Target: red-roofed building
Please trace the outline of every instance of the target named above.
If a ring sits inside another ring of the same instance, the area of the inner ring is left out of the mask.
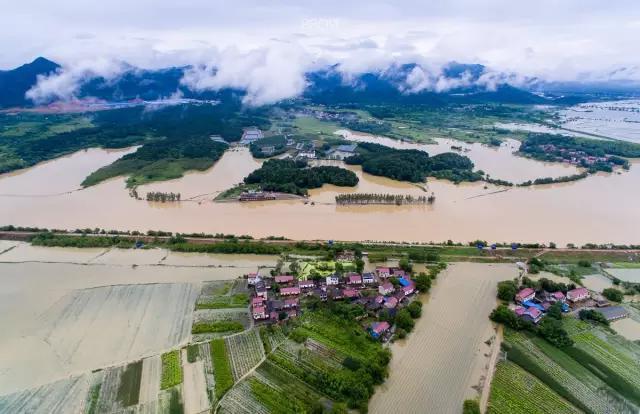
[[[390,298],[387,298],[384,304],[385,307],[389,309],[393,309],[397,307],[398,302],[397,298],[393,297],[388,297]]]
[[[297,299],[286,299],[284,302],[284,308],[286,309],[297,308],[299,305],[299,300]]]
[[[404,296],[407,296],[415,292],[415,284],[412,282],[407,286],[402,287],[402,290],[404,294]]]
[[[284,284],[289,283],[294,281],[294,276],[288,275],[278,275],[280,276],[275,276],[275,279],[276,283],[280,284]]]
[[[359,296],[359,292],[357,290],[350,288],[348,288],[343,290],[343,295],[345,298],[349,298],[349,299],[358,297]]]
[[[252,298],[252,307],[259,306],[263,305],[264,301],[264,298],[259,296]]]
[[[557,301],[564,301],[565,299],[565,295],[560,291],[558,291],[551,294],[551,299]]]
[[[393,293],[394,289],[394,285],[389,282],[385,282],[385,283],[379,286],[379,293],[382,295],[387,295]]]
[[[531,288],[524,288],[516,294],[515,299],[516,302],[521,303],[526,301],[531,300],[535,297],[535,290]]]
[[[390,326],[388,322],[384,321],[380,322],[376,322],[372,323],[369,329],[369,331],[373,337],[377,339],[390,329]]]
[[[582,288],[578,288],[568,291],[566,296],[568,300],[572,302],[576,302],[588,299],[590,296],[589,292],[587,288],[581,287]]]
[[[252,314],[253,314],[253,318],[257,320],[262,319],[266,319],[267,317],[266,310],[264,306],[254,306]]]
[[[521,316],[526,312],[526,308],[525,308],[521,306],[517,306],[514,311],[515,312],[517,316]]]
[[[384,296],[380,295],[379,295],[373,300],[377,303],[380,304],[384,303]]]
[[[286,287],[280,289],[280,293],[282,296],[299,295],[300,293],[301,292],[299,287]]]
[[[361,285],[362,283],[362,279],[361,275],[357,274],[350,274],[347,279],[347,284],[352,285]]]
[[[302,289],[311,289],[315,287],[315,283],[314,280],[305,280],[299,282],[299,287]]]
[[[534,307],[530,307],[523,313],[521,317],[526,320],[528,320],[534,323],[538,323],[542,317],[543,316],[542,312],[538,309]]]
[[[387,278],[391,276],[391,270],[387,267],[377,267],[376,270],[378,277],[383,278]]]

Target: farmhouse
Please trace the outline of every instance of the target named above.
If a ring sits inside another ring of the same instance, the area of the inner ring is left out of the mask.
[[[267,317],[266,310],[264,306],[257,306],[253,308],[253,318],[257,320],[262,319],[266,319]]]
[[[256,295],[266,300],[267,298],[267,290],[264,281],[260,281],[256,283],[255,287]]]
[[[568,291],[566,296],[567,298],[570,302],[577,302],[585,300],[590,298],[590,296],[589,292],[587,288],[581,287],[582,288],[578,288]]]
[[[351,299],[356,298],[359,296],[359,292],[356,290],[352,288],[348,288],[343,290],[343,296],[346,298]]]
[[[339,277],[335,275],[331,275],[326,277],[326,285],[329,286],[333,285],[337,285],[341,282],[340,281]]]
[[[364,273],[362,276],[362,280],[364,284],[371,284],[375,283],[375,279],[374,274],[369,272],[370,273]]]
[[[299,300],[297,299],[286,299],[284,302],[284,308],[287,309],[297,308],[299,305]]]
[[[370,333],[373,338],[377,339],[379,338],[390,329],[390,326],[388,322],[384,321],[380,322],[373,322],[370,327],[369,330]]]
[[[535,307],[526,308],[521,306],[517,306],[515,310],[516,315],[517,315],[523,319],[537,324],[539,322],[543,315],[542,311]]]
[[[275,276],[275,279],[276,283],[280,284],[284,284],[289,283],[294,281],[294,276],[288,275],[278,275],[280,276]]]
[[[286,296],[299,295],[301,292],[299,287],[285,287],[280,290],[280,294],[283,296]]]
[[[299,281],[299,287],[302,289],[311,289],[315,287],[315,283],[314,281],[310,279],[310,280]]]
[[[411,295],[415,290],[415,285],[412,283],[409,284],[409,285],[401,287],[403,288],[401,289],[405,297],[406,296]]]
[[[252,307],[261,306],[262,306],[264,302],[264,298],[259,296],[257,296],[253,298],[251,303]]]
[[[379,278],[383,278],[385,279],[391,276],[391,270],[387,267],[377,267],[376,270],[376,272]]]
[[[333,159],[339,160],[343,160],[355,154],[356,144],[349,144],[347,145],[341,145],[334,149],[330,150],[327,154],[328,158]]]
[[[388,295],[394,292],[394,286],[390,282],[386,282],[381,285],[380,285],[378,289],[380,294],[383,295]]]
[[[362,278],[359,274],[355,273],[350,273],[347,278],[347,284],[352,285],[361,285],[362,283]]]
[[[531,288],[524,288],[516,294],[515,299],[516,303],[523,303],[523,302],[532,300],[535,296],[535,290]]]
[[[625,308],[621,306],[610,306],[608,307],[604,307],[597,310],[599,312],[609,321],[613,321],[625,318],[629,316],[629,312]]]
[[[389,309],[393,309],[397,307],[398,303],[398,299],[394,297],[388,297],[390,298],[386,298],[384,305],[385,308]]]
[[[254,285],[259,281],[261,280],[261,279],[258,273],[249,273],[247,276],[247,283],[249,286],[253,286]]]

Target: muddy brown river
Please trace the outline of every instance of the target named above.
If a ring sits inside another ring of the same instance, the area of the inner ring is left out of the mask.
[[[219,162],[207,171],[191,173],[180,179],[139,187],[142,196],[149,190],[181,192],[183,201],[179,203],[151,203],[130,198],[123,178],[117,178],[83,190],[78,190],[82,181],[91,171],[108,164],[133,149],[120,151],[86,150],[23,170],[0,176],[0,224],[72,229],[84,227],[129,230],[159,229],[180,232],[217,232],[252,235],[256,237],[283,236],[294,239],[319,239],[429,242],[446,240],[467,241],[481,238],[490,241],[556,242],[560,244],[593,242],[636,243],[640,240],[640,193],[636,190],[640,179],[640,163],[635,162],[630,171],[611,174],[599,174],[577,182],[525,188],[507,189],[481,183],[453,184],[447,181],[428,179],[425,189],[436,196],[435,204],[427,206],[336,206],[334,200],[337,194],[347,192],[368,192],[425,195],[424,190],[415,185],[365,174],[357,166],[348,166],[361,178],[357,188],[340,188],[328,185],[309,192],[314,205],[297,200],[248,203],[216,203],[212,201],[216,194],[236,183],[260,165],[245,148],[228,150]],[[511,155],[514,144],[510,141],[499,149],[463,144],[476,165],[496,177],[518,182],[541,176],[558,176],[574,173],[575,167],[542,163]],[[424,146],[432,154],[449,149],[451,143],[441,140],[438,145]],[[415,145],[377,138],[385,143],[402,147]]]

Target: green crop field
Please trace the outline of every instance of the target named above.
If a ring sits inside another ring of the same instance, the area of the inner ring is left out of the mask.
[[[538,379],[515,364],[508,361],[498,363],[491,388],[488,412],[492,414],[516,414],[520,413],[527,414],[547,413],[551,414],[572,413],[579,413],[581,412],[553,391]]]
[[[225,342],[223,339],[213,339],[210,344],[214,372],[215,384],[215,395],[217,399],[220,399],[234,384],[233,376],[230,362],[227,353]]]
[[[163,354],[161,358],[162,362],[161,389],[164,390],[183,382],[183,376],[181,364],[180,351],[176,350]]]

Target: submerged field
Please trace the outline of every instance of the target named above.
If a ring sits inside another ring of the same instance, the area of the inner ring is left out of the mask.
[[[496,285],[498,281],[510,279],[519,275],[515,265],[507,264],[490,265],[474,263],[456,263],[440,274],[423,308],[424,314],[417,322],[415,332],[405,341],[399,341],[391,346],[393,356],[390,367],[390,377],[375,394],[370,404],[370,412],[375,413],[424,411],[443,413],[460,413],[463,400],[478,396],[486,376],[486,368],[492,348],[484,342],[495,340],[496,333],[488,319],[489,313],[495,305]]]

